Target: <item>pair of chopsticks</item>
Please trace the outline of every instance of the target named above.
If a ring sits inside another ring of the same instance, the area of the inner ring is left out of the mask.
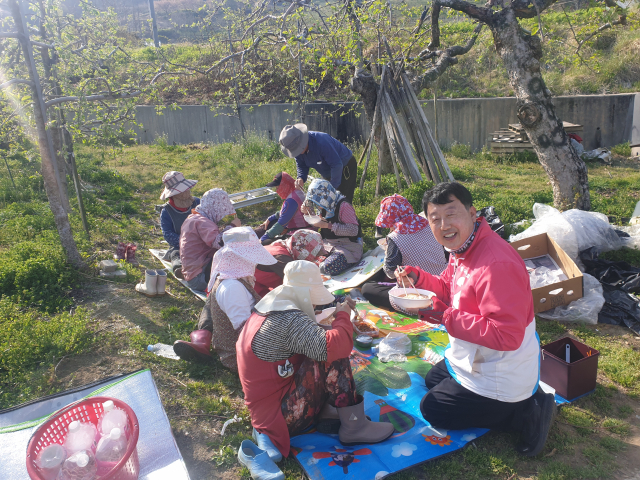
[[[416,289],[415,285],[410,277],[407,275],[406,277],[408,280],[410,284],[413,289]],[[400,273],[404,273],[404,271],[405,271],[403,266],[398,266],[397,268]],[[402,286],[403,287],[405,296],[407,295],[407,293],[405,283],[403,279]]]

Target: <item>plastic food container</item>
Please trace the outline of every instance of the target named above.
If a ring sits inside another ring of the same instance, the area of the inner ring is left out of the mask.
[[[382,247],[382,248],[386,250],[387,248],[387,238],[385,237],[377,240],[377,244]]]
[[[320,326],[326,330],[329,330],[333,327],[330,325],[325,325],[320,322],[325,319],[335,312],[336,307],[331,307],[326,309],[325,309],[320,313],[316,315],[316,321]],[[352,310],[350,318],[352,322],[356,317],[356,313]]]
[[[372,322],[366,319],[364,320],[360,320],[353,324],[354,330],[358,336],[362,335],[372,337],[377,337],[379,334],[379,330],[377,326]]]
[[[394,302],[400,307],[404,309],[422,309],[430,307],[432,303],[431,297],[435,296],[435,293],[427,290],[412,288],[394,287],[389,292],[389,296],[393,298]],[[406,294],[420,294],[429,297],[422,299],[411,299],[403,297]]]
[[[75,420],[92,423],[96,428],[103,411],[102,404],[110,399],[115,406],[125,411],[127,418],[128,444],[125,454],[121,460],[114,464],[110,470],[96,479],[101,480],[134,480],[138,478],[139,470],[139,462],[137,450],[137,443],[139,435],[139,427],[137,417],[129,405],[117,399],[108,397],[91,397],[68,405],[50,416],[33,434],[28,444],[26,461],[27,471],[32,480],[44,480],[41,470],[36,464],[36,459],[39,451],[49,445],[54,443],[62,445],[68,431],[69,424]]]

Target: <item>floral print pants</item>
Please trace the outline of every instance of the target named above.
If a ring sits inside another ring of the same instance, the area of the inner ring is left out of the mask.
[[[328,256],[322,264],[322,273],[333,276],[341,273],[355,265],[357,263],[348,263],[346,257],[341,253],[337,252],[333,252]]]
[[[354,405],[356,401],[356,388],[351,369],[349,358],[342,358],[331,363],[317,361],[307,358],[302,364],[294,376],[294,382],[295,388],[282,399],[281,410],[287,424],[290,436],[298,434],[305,430],[313,424],[326,402],[338,408]]]

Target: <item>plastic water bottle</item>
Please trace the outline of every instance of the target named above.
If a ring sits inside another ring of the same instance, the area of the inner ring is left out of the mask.
[[[96,460],[99,462],[117,462],[125,455],[127,448],[127,441],[119,428],[113,428],[108,436],[103,436],[98,444],[96,451]]]
[[[118,428],[127,438],[128,432],[127,416],[124,410],[117,408],[111,400],[109,400],[103,403],[103,413],[98,422],[98,431],[102,436],[109,435],[114,428]]]
[[[64,447],[68,455],[72,455],[77,452],[82,451],[88,451],[95,452],[97,431],[96,427],[90,423],[82,423],[78,421],[74,421],[69,424],[69,430],[65,439]]]
[[[174,353],[173,346],[159,343],[153,345],[149,345],[147,348],[148,351],[160,356],[176,360],[181,359]]]
[[[97,467],[95,457],[90,450],[83,450],[75,453],[66,459],[58,476],[58,480],[95,480],[97,473]]]
[[[63,464],[66,457],[66,452],[62,445],[56,444],[51,444],[39,451],[36,460],[36,465],[39,467],[42,478],[46,480],[55,480]]]

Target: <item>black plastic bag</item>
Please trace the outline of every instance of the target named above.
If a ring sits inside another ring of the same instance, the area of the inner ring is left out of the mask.
[[[494,206],[483,207],[477,214],[477,217],[484,217],[490,226],[493,231],[497,233],[504,239],[504,225],[496,213]]]
[[[599,280],[603,287],[603,292],[605,303],[598,316],[598,323],[625,325],[640,336],[640,307],[639,300],[630,293],[640,293],[640,268],[634,267],[626,262],[614,262],[598,258],[600,251],[596,246],[580,252],[580,258],[585,266],[585,271]]]

